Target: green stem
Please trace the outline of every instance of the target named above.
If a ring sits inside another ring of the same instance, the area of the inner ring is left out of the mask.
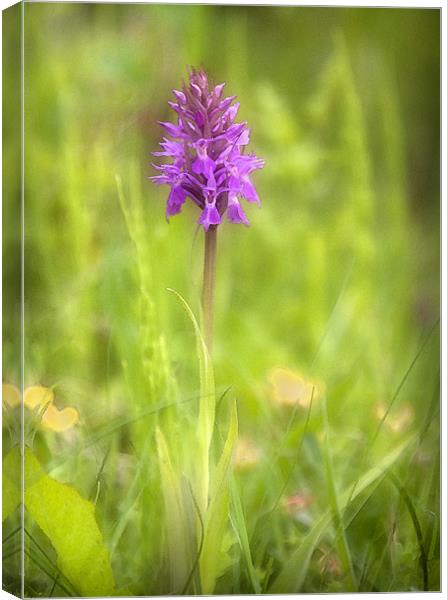
[[[348,592],[354,592],[358,590],[351,554],[346,534],[346,530],[341,510],[335,478],[334,468],[332,458],[332,452],[329,435],[329,423],[327,403],[327,399],[323,395],[323,416],[325,432],[325,440],[323,448],[329,499],[331,505],[336,533],[336,544],[338,547],[338,552],[347,577]]]
[[[204,265],[203,278],[202,309],[203,307],[204,339],[210,356],[212,355],[213,337],[214,292],[215,282],[216,247],[217,245],[217,227],[212,225],[205,233]]]

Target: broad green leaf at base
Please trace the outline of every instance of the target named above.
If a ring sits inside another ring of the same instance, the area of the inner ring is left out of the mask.
[[[24,502],[28,514],[48,537],[58,556],[58,566],[80,595],[85,596],[108,596],[117,594],[108,551],[104,544],[103,537],[96,522],[94,505],[80,496],[75,489],[48,476],[32,452],[26,448],[25,453],[25,489]],[[3,466],[9,491],[11,480],[8,474],[13,469],[20,468],[20,451],[17,447],[5,458]],[[11,501],[3,515],[5,519],[11,511],[13,501],[21,502],[19,490],[12,487]]]

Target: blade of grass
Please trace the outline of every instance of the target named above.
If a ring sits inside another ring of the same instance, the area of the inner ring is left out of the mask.
[[[401,495],[407,507],[415,530],[420,552],[420,563],[422,572],[423,586],[424,591],[429,591],[428,574],[428,567],[427,554],[425,548],[421,526],[413,503],[407,491],[400,483],[396,476],[392,472],[388,472],[388,476]]]
[[[295,458],[290,468],[286,478],[279,494],[273,506],[266,514],[268,514],[276,510],[280,502],[283,495],[284,494],[291,479],[296,466],[299,460],[301,448],[306,434],[308,429],[313,402],[314,397],[315,385],[312,388],[310,403],[307,411],[305,424],[300,439],[296,452]],[[284,438],[283,442],[284,444],[287,434]]]
[[[2,560],[4,561],[21,551],[21,546],[18,547],[6,554],[2,554]]]
[[[234,447],[237,438],[238,426],[236,402],[234,402],[226,441],[217,467],[213,481],[211,497],[205,520],[205,533],[203,549],[200,561],[200,574],[203,594],[211,594],[214,589],[220,565],[225,528],[228,518],[230,501],[229,496],[229,481],[231,461]]]
[[[53,574],[48,571],[27,549],[24,549],[24,553],[31,559],[34,564],[40,568],[42,572],[48,576],[52,582],[57,581]],[[67,595],[71,597],[80,595],[78,593],[72,594],[61,582],[57,582],[57,584]]]
[[[388,406],[382,418],[372,439],[370,446],[372,446],[377,438],[385,421],[400,392],[408,378],[418,360],[422,354],[430,339],[434,331],[440,322],[438,318],[430,329],[419,348],[396,389]]]
[[[363,454],[362,463],[362,472],[366,466],[366,462],[370,452],[377,439],[383,425],[392,407],[415,365],[422,354],[435,329],[439,323],[439,319],[437,319],[430,329],[419,348],[396,389],[392,397],[391,401],[378,425],[370,443]],[[351,492],[351,496],[353,496],[356,490],[357,480],[353,485]]]
[[[95,481],[92,487],[88,498],[91,502],[95,497],[95,493],[97,497],[97,494],[96,491],[100,482],[100,479],[102,474],[105,467],[105,465],[110,453],[111,448],[109,445],[109,447],[104,455],[104,456],[99,469],[95,478]],[[94,502],[95,505],[97,501],[97,498],[96,498]]]
[[[174,470],[166,440],[161,430],[157,427],[155,432],[161,479],[161,484],[165,507],[168,549],[169,553],[169,565],[171,588],[171,593],[178,593],[183,589],[191,571],[191,561],[190,561],[186,527],[186,519],[180,485],[179,478]]]
[[[349,591],[352,592],[357,589],[357,584],[351,555],[343,519],[341,513],[333,464],[332,451],[330,441],[330,432],[326,396],[324,395],[322,399],[323,414],[325,433],[325,437],[323,445],[323,451],[328,492],[335,528],[337,532],[336,540],[340,557],[345,570],[348,576]]]
[[[188,483],[189,491],[196,511],[200,526],[200,539],[199,546],[196,557],[193,564],[190,574],[186,582],[181,594],[184,595],[186,594],[191,583],[193,577],[199,565],[200,558],[202,553],[204,540],[204,525],[202,516],[191,486],[189,481]]]
[[[428,554],[428,561],[434,560],[435,556],[436,548],[438,539],[439,525],[439,521],[437,518],[434,523],[434,524],[431,537]]]
[[[310,363],[310,367],[313,367],[323,345],[326,338],[329,333],[332,322],[334,320],[337,310],[339,304],[344,293],[348,283],[353,271],[353,267],[355,262],[355,257],[353,257],[344,277],[338,294],[328,318],[326,324],[324,331],[318,343],[315,351]]]
[[[297,549],[290,556],[269,588],[268,593],[298,593],[301,589],[305,579],[311,557],[316,545],[323,534],[330,525],[331,521],[331,512],[327,511],[314,525],[307,535],[303,538]],[[402,443],[396,448],[388,453],[378,464],[373,467],[358,480],[356,488],[353,495],[350,487],[339,496],[339,510],[341,511],[354,499],[370,486],[382,478],[390,467],[395,463],[416,438],[413,436]]]
[[[233,478],[231,478],[230,483],[231,495],[234,518],[231,518],[233,529],[237,537],[246,565],[247,571],[251,585],[255,594],[261,594],[262,590],[254,567],[250,549],[249,541],[246,527],[246,523],[240,496]]]
[[[209,451],[214,428],[215,410],[215,399],[214,376],[210,358],[207,347],[194,314],[185,299],[175,290],[168,288],[168,291],[174,294],[180,301],[190,320],[193,326],[196,338],[196,342],[197,356],[199,364],[200,382],[200,400],[198,422],[197,426],[198,456],[198,498],[199,506],[203,515],[206,513],[208,503],[209,485]]]
[[[126,505],[122,512],[118,521],[114,528],[110,545],[110,555],[113,555],[124,532],[132,513],[133,509],[139,500],[144,489],[149,483],[147,479],[144,475],[149,466],[151,454],[151,445],[152,441],[148,435],[144,443],[135,474],[129,488],[126,501]]]
[[[20,526],[18,527],[3,538],[2,543],[3,544],[5,544],[20,531],[21,531],[22,527]]]
[[[59,574],[57,574],[57,575],[48,594],[50,598],[53,597],[54,592],[58,584],[59,576]]]
[[[24,531],[34,545],[40,552],[46,560],[52,569],[57,573],[57,577],[63,577],[63,578],[67,585],[71,587],[73,591],[74,595],[80,596],[80,593],[76,588],[51,559],[42,547],[25,527]]]

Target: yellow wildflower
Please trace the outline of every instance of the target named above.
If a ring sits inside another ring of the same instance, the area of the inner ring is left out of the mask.
[[[38,385],[27,387],[24,393],[24,403],[26,407],[33,411],[34,410],[42,408],[45,406],[51,406],[54,400],[54,394],[52,390],[43,386]]]
[[[41,413],[41,422],[42,426],[56,432],[62,432],[67,430],[74,426],[79,420],[79,416],[77,410],[71,407],[67,407],[61,410],[54,406],[54,394],[53,390],[41,385],[35,385],[27,387],[24,393],[24,404],[27,409]],[[21,399],[20,391],[15,385],[4,383],[2,385],[2,400],[6,407],[13,408],[20,405]]]
[[[77,410],[73,407],[69,407],[59,410],[53,405],[50,405],[44,413],[42,417],[42,425],[48,429],[57,432],[62,432],[68,430],[78,422],[79,418]]]
[[[278,405],[285,406],[293,406],[297,404],[303,408],[308,408],[313,396],[313,402],[323,394],[323,384],[305,379],[302,375],[281,367],[276,367],[270,373],[268,378],[273,390],[273,399]]]
[[[14,408],[19,405],[21,401],[21,397],[19,389],[15,385],[2,383],[2,399],[5,404],[10,408]]]

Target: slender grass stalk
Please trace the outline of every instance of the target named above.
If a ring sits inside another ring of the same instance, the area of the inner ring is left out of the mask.
[[[203,284],[202,299],[203,317],[204,335],[205,341],[209,355],[212,356],[213,338],[214,297],[215,279],[216,253],[217,243],[217,226],[211,226],[205,233],[204,264],[203,275]]]
[[[390,479],[401,495],[406,505],[412,521],[418,542],[420,553],[419,559],[422,572],[423,588],[424,592],[429,590],[429,581],[428,558],[424,542],[422,530],[415,508],[410,496],[405,488],[400,483],[396,476],[391,472],[388,473]]]
[[[345,571],[349,591],[353,592],[358,589],[356,578],[353,566],[353,562],[346,534],[345,524],[344,524],[335,477],[330,439],[329,422],[326,396],[323,399],[323,416],[325,432],[325,440],[323,448],[329,499],[332,509],[332,515],[336,532],[336,543],[338,548],[338,552]]]

